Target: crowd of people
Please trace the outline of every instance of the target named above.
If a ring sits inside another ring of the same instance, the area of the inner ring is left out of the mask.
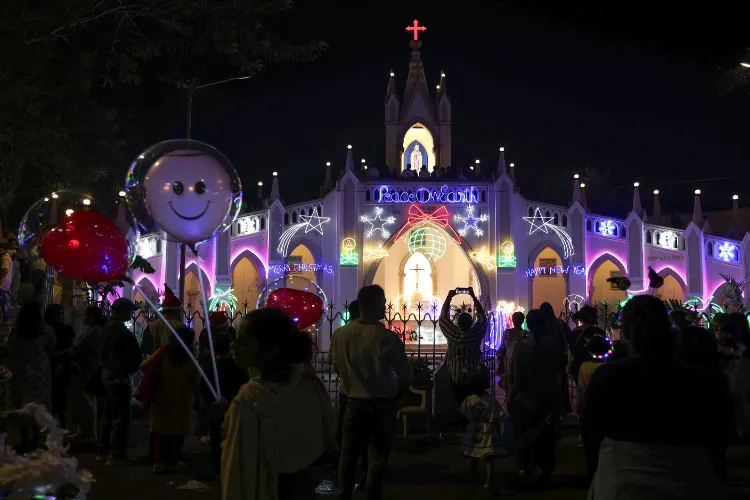
[[[127,454],[133,392],[144,407],[151,433],[149,459],[156,475],[179,470],[185,437],[195,432],[210,444],[215,476],[221,481],[223,498],[315,499],[315,467],[336,464],[338,498],[349,500],[356,489],[363,489],[368,500],[381,499],[395,432],[396,416],[412,383],[412,369],[403,340],[385,325],[386,297],[381,286],[364,286],[349,309],[348,322],[332,334],[330,364],[340,379],[338,416],[325,386],[310,365],[314,343],[284,312],[268,308],[247,313],[236,332],[224,312],[211,313],[212,338],[185,325],[180,301],[168,288],[161,305],[162,319],[151,321],[140,344],[127,325],[139,305],[120,297],[111,305],[108,319],[97,306],[86,309],[86,330],[78,338],[64,321],[61,306],[51,304],[43,314],[38,302],[24,303],[0,352],[12,377],[6,382],[8,407],[13,410],[31,402],[45,405],[71,432],[70,443],[97,445],[97,459],[113,466],[135,463]],[[750,403],[747,388],[750,373],[749,330],[745,315],[734,313],[715,316],[714,332],[698,327],[690,316],[676,310],[670,318],[663,302],[652,296],[632,297],[622,311],[621,339],[614,341],[598,326],[597,309],[584,305],[571,322],[558,318],[549,304],[512,316],[512,327],[504,331],[494,373],[487,369],[483,352],[488,319],[472,288],[451,291],[443,304],[439,324],[449,344],[443,369],[463,431],[460,451],[473,475],[483,463],[485,488],[493,487],[495,460],[513,456],[521,483],[533,482],[543,485],[555,471],[557,446],[564,417],[573,412],[580,414],[580,440],[591,480],[589,499],[648,498],[722,498],[726,448],[733,440],[750,438]],[[457,294],[468,294],[474,308],[454,312],[452,302]],[[220,384],[216,395],[200,377],[199,367],[213,381],[212,355]],[[488,391],[495,380],[503,390],[501,401]],[[131,376],[140,371],[143,377],[134,392]]]

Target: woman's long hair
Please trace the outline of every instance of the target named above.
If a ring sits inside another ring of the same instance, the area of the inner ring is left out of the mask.
[[[165,355],[169,360],[169,362],[180,367],[185,363],[190,361],[189,357],[190,355],[180,344],[174,336],[172,335],[166,350]],[[174,330],[189,349],[193,346],[195,333],[192,329],[185,326],[178,326]]]
[[[274,353],[274,358],[264,360],[264,366],[258,366],[262,377],[271,374],[281,374],[287,371],[292,365],[309,362],[312,356],[313,344],[309,335],[297,328],[293,320],[281,310],[267,308],[252,311],[246,315],[239,328],[238,335],[253,335],[258,343],[259,352]]]
[[[40,304],[35,301],[31,301],[24,304],[20,309],[15,322],[14,329],[15,335],[25,338],[35,338],[40,337],[44,323]]]
[[[562,324],[559,319],[555,315],[554,310],[551,304],[545,302],[540,305],[539,310],[543,316],[546,324],[547,330],[552,338],[562,349],[566,349],[566,341]]]
[[[662,359],[673,359],[675,352],[675,343],[668,314],[665,306],[661,300],[651,295],[640,295],[632,298],[628,301],[623,310],[622,329],[624,337],[627,341],[631,350],[638,354],[648,357]]]

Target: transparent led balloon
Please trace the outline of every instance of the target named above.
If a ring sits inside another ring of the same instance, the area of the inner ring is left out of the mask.
[[[73,190],[60,190],[45,196],[30,206],[20,224],[18,232],[19,251],[31,263],[42,260],[61,274],[77,280],[92,282],[105,282],[124,278],[135,257],[134,241],[138,238],[137,232],[130,231],[127,235],[102,209],[101,205],[89,194]]]
[[[281,309],[297,324],[299,328],[308,332],[315,338],[322,327],[327,316],[328,302],[324,291],[314,282],[304,277],[293,275],[289,275],[278,278],[267,285],[261,293],[257,302],[257,308],[263,308],[267,307]]]
[[[198,141],[183,139],[176,139],[155,144],[139,155],[131,165],[128,171],[125,188],[127,206],[142,232],[165,232],[170,240],[185,244],[194,249],[199,244],[209,241],[214,235],[228,229],[239,213],[242,203],[242,190],[239,176],[229,160],[214,147]]]

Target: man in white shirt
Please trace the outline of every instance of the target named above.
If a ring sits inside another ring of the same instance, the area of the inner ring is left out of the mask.
[[[9,253],[9,246],[7,240],[0,240],[0,302],[2,303],[3,313],[3,320],[7,322],[9,315],[9,306],[11,298],[11,289],[13,277],[13,266],[12,259]]]
[[[342,387],[348,397],[347,407],[343,423],[343,433],[339,466],[339,499],[351,500],[354,488],[354,472],[364,443],[369,443],[369,461],[366,489],[366,500],[378,500],[382,498],[382,490],[392,444],[399,401],[412,382],[412,372],[402,340],[379,321],[385,317],[386,301],[383,289],[375,284],[361,288],[357,298],[360,310],[360,318],[337,330],[332,339],[331,351],[333,367],[340,375]]]

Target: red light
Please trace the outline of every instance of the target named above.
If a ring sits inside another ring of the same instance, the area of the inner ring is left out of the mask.
[[[68,246],[71,248],[75,249],[79,247],[79,245],[80,245],[78,240],[73,239],[68,242]]]

